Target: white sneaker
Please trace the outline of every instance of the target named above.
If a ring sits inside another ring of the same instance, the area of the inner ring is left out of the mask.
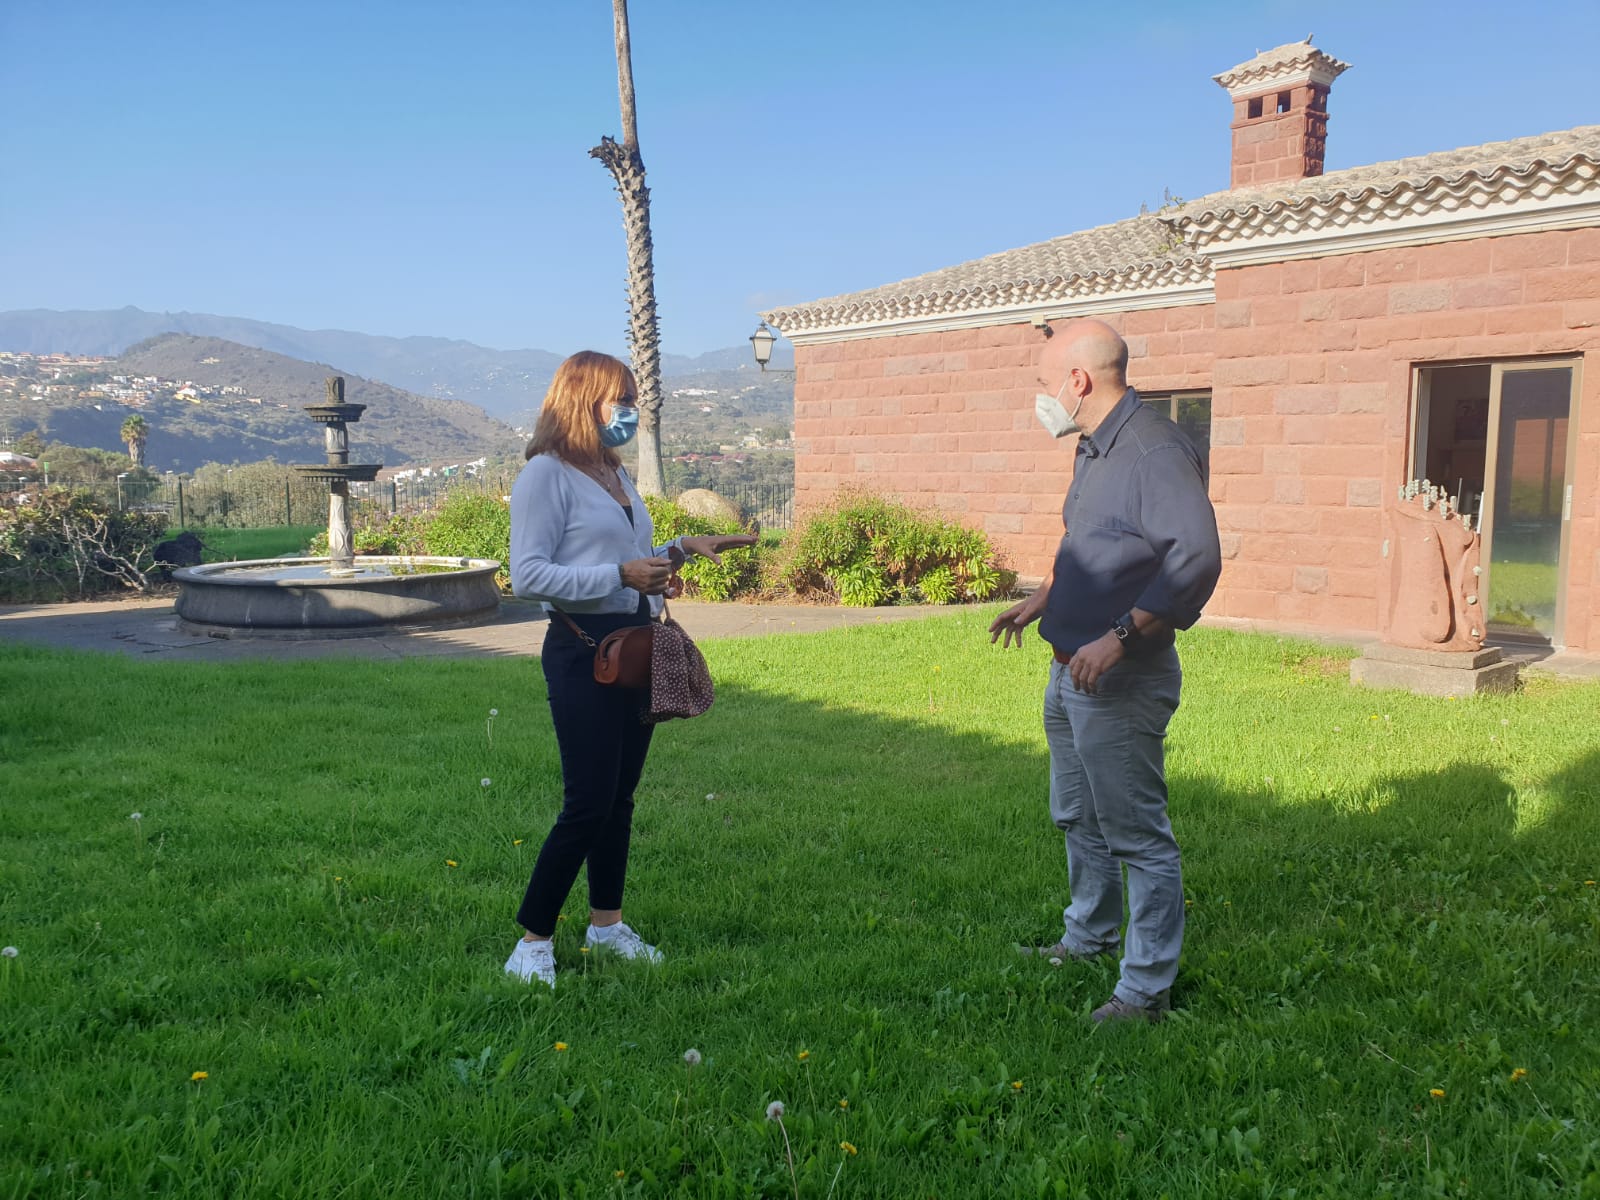
[[[553,989],[557,983],[552,941],[531,941],[520,939],[505,965],[505,972],[516,977],[526,984],[536,979]]]
[[[613,925],[604,927],[589,926],[584,944],[593,951],[613,953],[625,959],[640,959],[658,965],[664,957],[653,945],[646,944],[626,923],[619,922]]]

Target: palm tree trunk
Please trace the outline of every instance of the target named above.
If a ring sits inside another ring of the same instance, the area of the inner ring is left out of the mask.
[[[660,441],[661,377],[659,326],[654,289],[653,250],[649,214],[649,191],[645,181],[645,168],[639,151],[626,0],[613,0],[623,142],[605,136],[589,153],[611,171],[621,200],[629,266],[628,291],[630,312],[629,337],[633,369],[639,389],[638,463],[636,484],[643,495],[662,495],[665,490]]]

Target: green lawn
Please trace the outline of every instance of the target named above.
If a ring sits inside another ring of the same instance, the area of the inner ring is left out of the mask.
[[[204,562],[214,562],[302,556],[313,537],[325,530],[326,526],[310,525],[257,528],[214,527],[193,530],[205,545]],[[181,530],[169,530],[167,537],[176,536]]]
[[[917,622],[706,645],[720,696],[707,718],[662,727],[640,796],[627,918],[670,957],[661,969],[588,960],[581,883],[557,940],[562,985],[552,996],[501,976],[527,871],[559,803],[558,765],[537,665],[530,659],[220,665],[72,656],[2,644],[0,943],[19,950],[0,964],[0,1197],[789,1196],[788,1133],[802,1196],[1141,1198],[1600,1195],[1600,687],[1535,679],[1521,695],[1455,702],[1352,690],[1338,650],[1208,630],[1184,638],[1188,690],[1168,743],[1174,814],[1192,907],[1176,1017],[1161,1027],[1092,1028],[1086,1014],[1110,994],[1115,968],[1019,960],[1012,945],[1058,935],[1066,867],[1046,810],[1040,702],[1046,658],[988,645],[990,607]],[[784,1131],[763,1116],[772,1099],[785,1102]]]

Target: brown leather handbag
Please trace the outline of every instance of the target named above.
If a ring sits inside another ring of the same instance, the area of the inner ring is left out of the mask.
[[[714,688],[705,659],[688,635],[663,607],[663,620],[629,627],[611,633],[597,642],[559,609],[553,609],[581,641],[595,649],[594,679],[603,685],[642,690],[651,693],[639,717],[648,724],[703,715],[714,704]]]
[[[658,625],[653,621],[644,625],[627,627],[608,634],[598,642],[560,609],[552,609],[579,639],[595,650],[593,673],[596,682],[604,685],[638,689],[650,688],[654,632]]]

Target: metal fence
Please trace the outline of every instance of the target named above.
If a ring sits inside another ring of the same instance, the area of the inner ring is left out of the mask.
[[[288,476],[239,486],[225,475],[194,478],[167,476],[156,479],[106,478],[91,480],[51,479],[51,486],[88,494],[109,507],[131,511],[164,512],[173,527],[267,527],[324,523],[328,512],[328,486]],[[357,512],[382,513],[433,511],[452,495],[461,493],[508,497],[514,476],[484,473],[478,475],[428,476],[350,484],[352,504]],[[795,489],[792,483],[730,484],[719,487],[717,493],[736,505],[763,529],[786,530],[793,525]],[[13,502],[23,494],[39,490],[37,482],[0,479],[0,502]]]
[[[121,510],[166,513],[173,527],[272,527],[325,522],[328,514],[328,485],[290,477],[242,486],[223,480],[169,476],[153,480],[121,479],[74,480],[52,478],[50,485],[89,495],[107,506]],[[433,511],[451,495],[458,493],[508,496],[512,477],[501,475],[415,477],[407,480],[387,480],[350,484],[352,507],[358,512],[383,513]],[[37,482],[0,479],[0,502],[12,502],[40,488]]]
[[[793,483],[745,484],[734,483],[717,487],[717,494],[738,506],[747,517],[755,521],[762,529],[787,530],[793,525],[795,490]]]

